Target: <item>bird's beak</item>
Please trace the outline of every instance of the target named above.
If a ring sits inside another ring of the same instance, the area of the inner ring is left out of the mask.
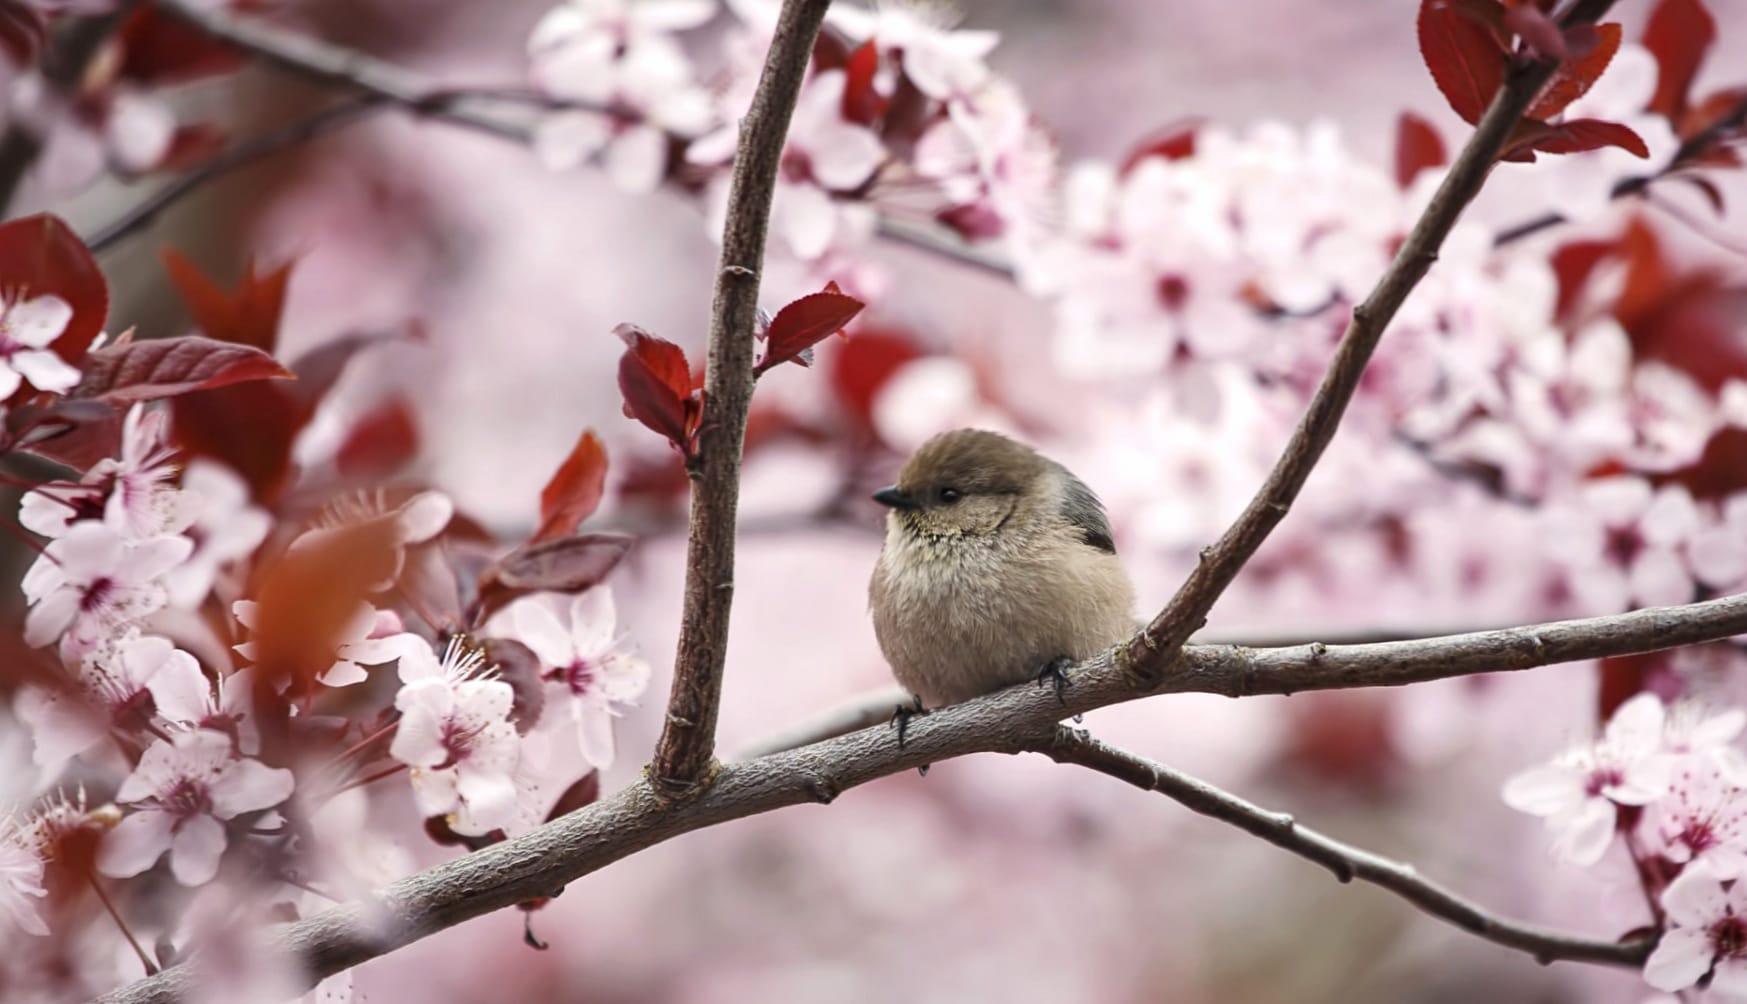
[[[894,485],[882,488],[872,494],[872,498],[879,503],[890,508],[900,510],[906,510],[918,508],[917,502]]]

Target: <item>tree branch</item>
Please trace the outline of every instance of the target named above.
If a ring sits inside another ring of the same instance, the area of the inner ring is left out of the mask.
[[[682,628],[664,725],[650,772],[662,789],[678,793],[707,781],[712,763],[733,592],[735,528],[744,433],[755,381],[753,367],[760,278],[776,179],[790,121],[829,0],[785,0],[749,112],[741,123],[711,317],[705,395],[696,462],[687,466],[693,485]]]
[[[281,928],[277,947],[306,966],[307,985],[443,929],[525,900],[554,894],[570,882],[672,836],[805,802],[829,803],[841,792],[887,775],[973,753],[1027,751],[1051,744],[1061,718],[1154,693],[1199,692],[1233,696],[1366,686],[1395,686],[1449,677],[1533,667],[1715,641],[1747,632],[1746,594],[1684,606],[1409,642],[1264,651],[1191,647],[1159,687],[1144,689],[1108,653],[1077,670],[1060,703],[1052,690],[1023,685],[912,718],[902,750],[889,728],[879,727],[720,768],[712,784],[683,801],[664,796],[646,779],[524,835],[392,883],[368,902],[346,905]],[[109,1004],[169,1004],[198,986],[198,959],[99,998]]]
[[[1474,199],[1524,113],[1558,66],[1556,62],[1535,62],[1513,69],[1390,265],[1368,297],[1355,310],[1324,377],[1280,459],[1246,509],[1213,546],[1203,550],[1199,564],[1154,620],[1125,647],[1130,667],[1142,680],[1154,680],[1170,665],[1189,637],[1203,626],[1213,605],[1287,512],[1330,442],[1375,348],[1395,313],[1435,260],[1440,247],[1466,206]],[[1593,23],[1611,7],[1614,0],[1580,0],[1565,24]]]
[[[1060,763],[1080,765],[1172,799],[1194,812],[1225,822],[1267,842],[1329,869],[1342,884],[1357,879],[1390,891],[1433,916],[1491,942],[1526,952],[1543,964],[1565,959],[1640,968],[1656,942],[1652,937],[1620,941],[1588,939],[1511,921],[1420,875],[1411,865],[1388,859],[1303,827],[1289,814],[1267,810],[1194,777],[1091,738],[1087,733],[1059,726],[1050,741],[1034,750]]]

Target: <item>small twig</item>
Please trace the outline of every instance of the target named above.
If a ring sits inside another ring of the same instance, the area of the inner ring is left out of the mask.
[[[148,227],[168,208],[204,185],[234,170],[352,124],[389,104],[379,95],[365,93],[349,99],[282,127],[235,144],[202,164],[191,168],[151,194],[92,235],[86,243],[94,253],[99,253],[132,234]]]
[[[685,792],[707,777],[712,762],[733,591],[735,527],[745,429],[754,385],[753,362],[760,279],[777,173],[790,121],[829,0],[785,0],[750,109],[742,122],[728,198],[728,211],[712,306],[704,403],[695,464],[691,468],[693,488],[682,626],[666,717],[650,771],[661,787],[671,792]]]
[[[160,969],[140,944],[111,899],[102,887],[100,880],[94,872],[86,871],[86,876],[98,900],[117,927],[127,943],[141,962],[148,977],[158,974]]]
[[[1437,883],[1420,876],[1413,866],[1383,857],[1302,826],[1289,814],[1270,811],[1189,775],[1091,738],[1086,733],[1059,726],[1051,740],[1034,750],[1060,763],[1079,765],[1173,799],[1194,812],[1225,822],[1265,841],[1329,869],[1342,883],[1358,879],[1394,893],[1428,914],[1491,942],[1526,952],[1542,963],[1563,960],[1641,967],[1655,943],[1653,937],[1621,940],[1589,939],[1524,924],[1503,917]]]
[[[1266,481],[1236,521],[1215,544],[1204,550],[1196,568],[1152,622],[1126,646],[1127,660],[1141,680],[1154,680],[1169,666],[1189,637],[1201,628],[1214,604],[1287,512],[1332,439],[1377,344],[1402,303],[1435,261],[1441,244],[1479,190],[1525,111],[1558,66],[1552,62],[1533,62],[1512,71],[1390,265],[1368,297],[1356,307],[1333,358],[1300,423]],[[1593,23],[1611,7],[1613,0],[1580,0],[1565,24]]]
[[[878,221],[877,232],[881,238],[945,258],[996,277],[1011,280],[1018,276],[1013,264],[997,252],[981,249],[968,244],[944,228],[912,223],[882,213]]]

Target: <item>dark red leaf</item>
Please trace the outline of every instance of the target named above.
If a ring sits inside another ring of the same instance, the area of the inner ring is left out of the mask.
[[[14,68],[29,68],[35,64],[46,39],[46,25],[43,13],[32,6],[9,2],[0,4],[0,57],[9,58]]]
[[[1715,22],[1701,0],[1660,0],[1651,15],[1645,29],[1643,44],[1654,56],[1658,66],[1658,82],[1647,110],[1666,116],[1677,125],[1688,104],[1690,90],[1697,71],[1715,37]]]
[[[459,515],[446,529],[440,540],[409,547],[396,589],[419,615],[440,633],[457,633],[465,628],[459,581],[446,543],[457,536]]]
[[[1505,27],[1524,41],[1533,51],[1546,58],[1556,60],[1567,60],[1570,55],[1563,32],[1547,13],[1530,4],[1519,3],[1509,6],[1504,15]]]
[[[1399,187],[1407,189],[1421,171],[1442,166],[1448,162],[1447,152],[1440,135],[1430,123],[1412,112],[1403,112],[1398,120],[1395,154],[1395,174]]]
[[[1743,102],[1747,102],[1747,85],[1720,89],[1697,102],[1689,104],[1677,124],[1677,133],[1684,139],[1689,139],[1702,132],[1722,124],[1725,119],[1735,115]],[[1747,138],[1747,128],[1737,120],[1734,128],[1722,128],[1716,142],[1709,145],[1707,153],[1734,154],[1723,144],[1728,141]],[[1732,163],[1717,161],[1714,166],[1739,166],[1738,158]],[[1708,158],[1698,158],[1695,162],[1708,163]]]
[[[607,468],[607,457],[601,442],[592,430],[585,430],[570,453],[541,492],[541,523],[529,540],[535,542],[568,536],[596,510],[603,495]]]
[[[544,708],[545,688],[542,676],[543,668],[538,657],[524,643],[508,638],[487,638],[481,642],[487,664],[491,666],[497,677],[509,684],[513,692],[512,717],[518,733],[526,734],[537,724]]]
[[[848,121],[867,126],[874,124],[883,116],[890,100],[878,92],[875,83],[880,60],[880,52],[874,40],[869,40],[853,51],[845,64],[846,80],[841,109],[842,117]]]
[[[481,574],[478,583],[481,621],[489,618],[492,613],[525,594],[544,591],[574,594],[582,592],[600,583],[623,557],[633,539],[619,534],[593,533],[527,544],[491,563]]]
[[[1170,160],[1185,159],[1194,155],[1196,148],[1197,134],[1204,120],[1196,118],[1179,121],[1166,126],[1140,143],[1127,154],[1119,172],[1125,176],[1129,173],[1142,161],[1150,157],[1160,157]]]
[[[1677,174],[1668,176],[1673,179],[1684,182],[1692,186],[1702,194],[1718,217],[1726,216],[1726,205],[1721,191],[1716,184],[1708,178],[1694,174]]]
[[[219,340],[254,346],[270,353],[276,348],[278,329],[291,268],[291,262],[258,275],[252,260],[246,267],[244,276],[235,291],[226,291],[213,282],[191,261],[173,249],[166,249],[162,255],[171,279],[187,304],[197,326],[208,336]]]
[[[624,414],[665,437],[683,454],[689,457],[701,415],[702,393],[694,390],[693,378],[683,350],[673,343],[652,335],[637,326],[622,323],[614,330],[628,346],[620,361],[618,379],[622,395]]]
[[[343,475],[361,478],[381,478],[393,473],[412,461],[417,455],[420,443],[418,425],[414,411],[406,398],[395,396],[359,419],[337,450],[335,458],[336,469]]]
[[[1606,147],[1619,147],[1641,158],[1649,158],[1649,150],[1643,139],[1633,130],[1622,124],[1593,119],[1579,119],[1558,124],[1552,128],[1551,133],[1534,141],[1532,149],[1553,154],[1564,154],[1589,151]]]
[[[262,570],[254,595],[259,599],[252,633],[256,663],[267,680],[290,684],[292,694],[304,693],[314,686],[316,677],[330,668],[343,630],[351,623],[359,606],[382,580],[394,574],[397,539],[394,521],[382,519],[335,529],[286,551]]]
[[[94,350],[85,357],[82,382],[69,393],[71,397],[103,400],[120,405],[163,398],[250,381],[291,378],[293,374],[261,349],[197,336],[136,341]]]
[[[130,15],[118,33],[123,55],[120,76],[137,82],[156,85],[183,82],[234,71],[245,63],[241,52],[182,20],[168,15],[149,5],[141,5]]]
[[[73,314],[61,336],[52,344],[56,353],[69,363],[78,366],[105,323],[109,305],[108,289],[102,273],[86,246],[60,218],[46,214],[40,214],[0,224],[0,289],[8,303],[43,295],[58,296],[72,308]],[[20,395],[30,392],[28,388],[20,388]]]
[[[871,437],[875,433],[872,415],[873,404],[879,392],[893,375],[907,364],[925,354],[913,338],[901,331],[869,330],[864,326],[853,339],[846,342],[831,355],[829,378],[836,395],[860,433]]]
[[[229,133],[221,127],[211,123],[194,123],[179,126],[173,135],[168,150],[151,170],[181,172],[205,164],[223,151],[229,139]]]
[[[600,791],[600,781],[599,772],[591,770],[588,774],[571,785],[561,794],[548,814],[547,822],[584,807],[598,800]]]
[[[1619,23],[1597,25],[1595,45],[1584,56],[1564,61],[1526,114],[1530,118],[1547,120],[1551,119],[1588,91],[1605,70],[1617,52],[1622,42],[1622,32]]]
[[[1614,315],[1631,337],[1636,358],[1657,360],[1684,371],[1699,384],[1715,394],[1729,379],[1747,379],[1747,343],[1739,335],[1747,324],[1747,287],[1729,284],[1719,272],[1705,267],[1686,271],[1676,269],[1662,251],[1654,231],[1641,220],[1633,220],[1619,241],[1619,255],[1626,263],[1625,281],[1614,307]]]
[[[100,401],[76,400],[64,397],[49,397],[46,404],[29,403],[7,409],[5,416],[7,449],[23,449],[79,471],[87,470],[102,460],[112,458],[120,451],[123,415],[121,411]]]
[[[1747,489],[1747,430],[1734,426],[1727,426],[1712,434],[1698,460],[1684,468],[1678,469],[1656,479],[1658,483],[1673,482],[1683,485],[1697,498],[1719,500]]]
[[[1551,264],[1558,281],[1558,290],[1554,316],[1564,324],[1573,321],[1572,313],[1596,268],[1616,250],[1616,242],[1612,240],[1572,241],[1559,247],[1551,256]]]
[[[1422,0],[1417,25],[1418,40],[1422,56],[1438,87],[1457,114],[1471,124],[1476,123],[1503,82],[1507,58],[1494,34],[1456,4],[1447,0]],[[1501,18],[1504,10],[1493,4]]]
[[[958,233],[964,239],[971,242],[997,239],[1006,232],[1006,218],[985,202],[980,201],[953,206],[935,213],[936,221]]]
[[[1598,667],[1599,683],[1597,697],[1598,722],[1606,723],[1620,706],[1637,694],[1648,691],[1670,699],[1679,693],[1679,685],[1667,651],[1612,657],[1601,659]]]
[[[756,365],[755,372],[760,373],[784,362],[795,361],[804,366],[811,363],[801,355],[820,341],[841,330],[866,306],[862,301],[842,293],[835,282],[829,282],[824,291],[806,295],[784,306],[771,322],[768,330],[765,357]]]

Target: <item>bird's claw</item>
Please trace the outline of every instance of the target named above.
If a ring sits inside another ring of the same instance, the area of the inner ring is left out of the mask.
[[[1048,662],[1036,678],[1039,687],[1052,684],[1059,703],[1065,706],[1065,691],[1070,682],[1067,671],[1076,661],[1067,656],[1058,656]]]
[[[909,722],[915,716],[927,713],[923,706],[921,698],[913,695],[911,705],[896,705],[890,724],[897,729],[898,746],[900,750],[904,748]]]

